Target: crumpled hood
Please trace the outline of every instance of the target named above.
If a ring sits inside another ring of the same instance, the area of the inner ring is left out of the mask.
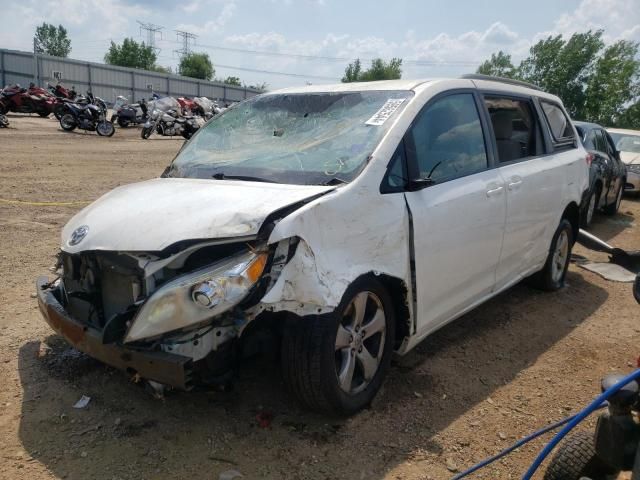
[[[335,188],[330,186],[306,186],[224,180],[160,178],[116,188],[103,196],[74,216],[64,227],[61,237],[61,249],[70,253],[93,250],[126,251],[159,251],[181,240],[226,238],[255,235],[267,215],[276,210]],[[74,232],[83,232],[82,226],[86,227],[86,235],[73,246],[71,239]]]
[[[636,164],[640,164],[640,154],[638,153],[629,152],[621,151],[620,153],[620,157],[623,163],[628,164],[626,165]]]

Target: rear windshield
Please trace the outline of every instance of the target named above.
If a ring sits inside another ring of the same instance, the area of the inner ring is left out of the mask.
[[[349,182],[361,172],[370,156],[394,120],[409,101],[412,91],[368,91],[358,92],[295,94],[274,94],[255,97],[239,104],[208,123],[185,146],[173,162],[166,176],[197,178],[251,177],[257,180],[294,184],[317,184]]]

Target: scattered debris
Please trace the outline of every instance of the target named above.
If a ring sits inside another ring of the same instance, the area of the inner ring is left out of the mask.
[[[451,472],[456,472],[458,471],[458,467],[456,463],[450,458],[449,457],[446,461],[446,468]]]
[[[86,408],[91,400],[91,397],[84,395],[73,405],[73,408],[80,409],[82,409]]]
[[[269,428],[274,417],[273,413],[266,411],[262,410],[256,415],[256,419],[260,428]]]
[[[239,478],[243,478],[243,475],[239,472],[235,470],[227,470],[229,471],[222,472],[219,476],[219,480],[233,480]]]

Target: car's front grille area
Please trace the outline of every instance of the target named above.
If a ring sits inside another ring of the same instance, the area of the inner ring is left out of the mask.
[[[61,257],[62,264],[65,306],[69,314],[76,319],[93,327],[101,329],[114,317],[130,311],[132,305],[144,295],[143,289],[142,274],[132,258],[112,252],[92,252],[73,255],[62,252]]]

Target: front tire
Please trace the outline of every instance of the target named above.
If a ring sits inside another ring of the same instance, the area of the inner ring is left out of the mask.
[[[342,301],[335,311],[327,315],[315,315],[297,319],[286,329],[283,337],[282,360],[282,369],[285,382],[294,395],[308,408],[318,411],[326,411],[347,415],[352,414],[368,406],[376,395],[389,368],[395,336],[395,317],[391,299],[383,285],[374,278],[363,277],[352,284],[346,291]]]
[[[141,138],[143,139],[147,139],[151,136],[153,129],[153,127],[143,127],[141,131]]]
[[[99,136],[103,136],[110,137],[114,135],[115,131],[115,129],[113,123],[107,121],[103,121],[99,123],[98,123],[96,127],[96,131]]]
[[[614,471],[597,456],[594,443],[593,433],[589,432],[577,432],[569,437],[563,442],[555,455],[552,459],[544,475],[544,480],[579,480],[584,477],[594,480],[603,480],[610,475],[618,473]]]
[[[548,256],[543,269],[530,277],[528,282],[534,287],[546,291],[555,291],[561,289],[564,285],[567,270],[570,262],[571,250],[574,242],[572,224],[565,218],[563,218],[554,234]]]
[[[60,125],[63,130],[69,132],[74,131],[77,126],[75,119],[75,118],[72,114],[68,113],[62,115],[60,119]]]

